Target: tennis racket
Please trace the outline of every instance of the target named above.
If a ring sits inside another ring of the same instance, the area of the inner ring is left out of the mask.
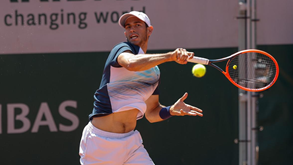
[[[237,87],[243,90],[253,92],[260,92],[266,90],[272,86],[276,81],[278,77],[279,73],[279,67],[277,62],[272,55],[264,51],[259,50],[255,49],[246,49],[248,50],[243,50],[226,57],[218,59],[208,59],[200,57],[192,57],[194,58],[187,61],[189,62],[198,63],[211,66],[215,68],[225,75],[228,80]],[[227,61],[225,71],[214,63],[220,62],[224,62],[222,61]]]

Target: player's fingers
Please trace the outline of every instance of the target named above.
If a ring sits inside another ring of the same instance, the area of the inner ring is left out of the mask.
[[[191,110],[199,112],[203,112],[204,111],[199,108],[192,106],[188,105]]]
[[[176,60],[179,61],[180,61],[181,54],[181,50],[180,49],[182,48],[178,48],[175,50],[176,54]]]
[[[181,61],[184,63],[187,61],[188,57],[186,54],[185,56],[183,56],[181,57]]]
[[[203,114],[195,111],[191,111],[187,114],[190,116],[198,116],[203,117]]]
[[[186,91],[184,94],[180,99],[181,102],[182,100],[182,102],[188,97],[188,93]]]
[[[182,109],[181,109],[178,111],[173,112],[173,116],[186,116],[184,115],[193,116],[198,116],[202,117],[204,115],[201,113],[196,111],[190,110],[192,111],[185,111]]]
[[[183,55],[187,55],[187,53],[186,49],[182,49],[182,53]]]
[[[183,116],[187,114],[182,108],[180,111],[180,115]]]
[[[188,57],[188,53],[187,53],[186,49],[182,49],[182,54],[181,59],[182,61],[186,61]]]
[[[177,48],[174,52],[176,58],[176,62],[180,64],[187,64],[188,61],[186,60],[188,59],[190,55],[188,51],[186,51],[186,49],[181,48]]]
[[[175,49],[178,51],[177,55],[177,59],[180,61],[185,61],[188,57],[188,51],[187,53],[186,49],[180,48]]]
[[[187,113],[187,115],[192,116],[197,116],[199,114],[195,113],[197,112],[191,111]]]
[[[188,59],[192,59],[194,56],[194,52],[188,52]]]
[[[178,49],[183,56],[186,50],[182,48],[178,48]]]
[[[187,115],[190,116],[198,116],[203,117],[203,114],[199,112],[195,111],[192,110],[188,112],[181,110],[182,117],[183,116]]]

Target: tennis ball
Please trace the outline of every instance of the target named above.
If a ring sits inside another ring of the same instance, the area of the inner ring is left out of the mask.
[[[195,64],[192,69],[192,73],[194,76],[199,78],[204,76],[206,72],[206,67],[204,65],[200,64]]]
[[[236,70],[237,69],[237,65],[233,65],[233,69]]]

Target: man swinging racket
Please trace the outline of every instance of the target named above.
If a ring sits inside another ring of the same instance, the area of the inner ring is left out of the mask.
[[[130,164],[141,165],[153,165],[154,163],[148,154],[142,143],[142,139],[139,132],[135,129],[137,121],[145,115],[146,119],[151,123],[165,120],[172,116],[182,116],[186,115],[193,116],[203,116],[202,110],[193,106],[183,103],[189,94],[185,93],[177,102],[170,106],[164,106],[159,103],[159,93],[158,88],[160,76],[160,72],[157,65],[167,62],[175,61],[180,64],[186,64],[188,59],[193,58],[194,53],[181,48],[178,48],[172,52],[161,54],[146,54],[149,38],[152,33],[153,28],[147,15],[141,12],[133,11],[120,16],[119,25],[125,29],[124,33],[127,39],[127,42],[120,43],[112,49],[105,64],[104,70],[100,86],[94,95],[94,107],[92,112],[89,116],[90,121],[84,128],[80,144],[80,163],[84,165],[94,164],[117,165],[126,165]]]

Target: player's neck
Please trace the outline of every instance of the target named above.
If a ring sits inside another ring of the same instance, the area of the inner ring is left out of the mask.
[[[147,52],[148,42],[147,41],[143,43],[140,45],[140,47],[144,52],[145,54]]]

